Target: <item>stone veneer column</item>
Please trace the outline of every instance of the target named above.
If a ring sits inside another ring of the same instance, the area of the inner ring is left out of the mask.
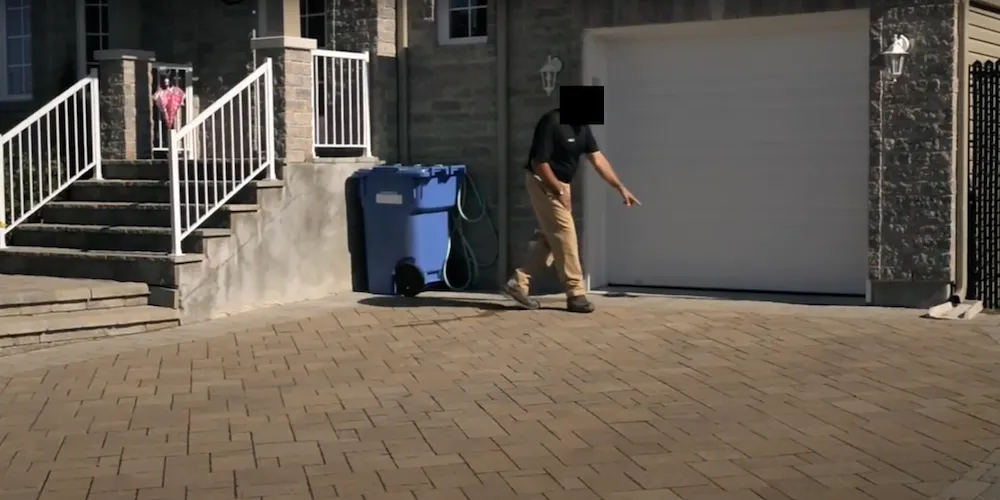
[[[914,41],[910,56],[906,60],[903,74],[894,82],[884,74],[885,64],[880,54],[872,54],[870,61],[870,102],[869,253],[869,300],[873,305],[888,306],[927,307],[943,302],[948,298],[953,277],[955,130],[955,110],[958,104],[956,86],[957,61],[955,51],[958,22],[954,0],[871,0],[871,19],[870,46],[877,51],[886,50],[895,34],[902,34]]]
[[[151,73],[155,55],[151,52],[116,49],[95,52],[95,58],[100,64],[99,72],[102,158],[107,159],[120,159],[131,160],[152,158],[152,120],[153,114]]]
[[[262,63],[267,57],[272,59],[274,75],[274,102],[275,142],[276,156],[279,161],[286,163],[309,161],[314,159],[312,122],[313,118],[312,59],[311,50],[316,48],[316,41],[312,39],[276,36],[251,39],[251,46],[257,53],[257,60]]]

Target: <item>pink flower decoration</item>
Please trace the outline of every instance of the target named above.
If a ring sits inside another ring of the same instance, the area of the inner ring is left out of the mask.
[[[153,96],[154,102],[163,115],[169,129],[173,129],[176,118],[180,109],[183,105],[186,97],[185,92],[177,86],[172,85],[165,88],[160,88]]]

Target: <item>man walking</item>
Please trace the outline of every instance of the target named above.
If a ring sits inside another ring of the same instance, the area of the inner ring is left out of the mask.
[[[522,264],[501,290],[525,309],[537,309],[541,304],[530,296],[530,284],[533,276],[554,263],[567,294],[567,309],[572,312],[589,313],[594,311],[594,305],[587,299],[572,208],[570,185],[578,169],[580,157],[585,154],[601,177],[613,188],[619,192],[626,206],[632,207],[641,204],[620,181],[605,156],[601,153],[588,124],[565,124],[561,122],[559,108],[542,115],[535,128],[526,171],[526,187],[539,227]]]

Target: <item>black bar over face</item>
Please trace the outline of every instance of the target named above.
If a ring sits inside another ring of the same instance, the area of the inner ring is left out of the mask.
[[[559,98],[560,120],[563,125],[604,125],[604,86],[597,86],[575,85],[573,86],[565,85],[559,87]]]

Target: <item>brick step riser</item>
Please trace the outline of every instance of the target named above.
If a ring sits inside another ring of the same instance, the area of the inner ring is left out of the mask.
[[[20,304],[0,304],[0,318],[6,318],[55,312],[69,312],[91,310],[102,310],[147,305],[149,300],[148,295],[142,295],[104,298],[98,299],[57,302],[49,302],[26,305]]]
[[[49,206],[42,209],[42,222],[53,224],[100,225],[109,226],[137,226],[170,227],[171,223],[170,211],[166,209],[149,210],[130,208],[66,208]],[[199,227],[208,228],[230,228],[230,213],[225,210],[219,210],[213,214]],[[185,219],[182,213],[182,222],[186,220],[194,221],[196,216],[200,215],[204,212],[191,210],[189,219]]]
[[[110,186],[106,185],[96,186],[72,186],[69,191],[68,201],[97,202],[170,203],[170,191],[168,186]],[[199,201],[206,199],[213,200],[227,192],[231,189],[231,185],[226,187],[222,182],[215,186],[209,186],[206,194],[206,190],[203,186],[196,191],[192,189],[182,194],[186,194],[186,199],[193,201],[197,199]],[[257,204],[257,189],[253,186],[247,186],[227,202],[233,204]]]
[[[177,288],[178,273],[175,264],[168,262],[157,262],[109,259],[85,254],[65,255],[28,255],[11,253],[3,255],[0,259],[0,273],[69,278],[97,279],[104,280],[144,283],[154,286]]]
[[[6,352],[24,352],[51,346],[74,342],[126,335],[130,335],[167,329],[180,326],[180,320],[167,320],[112,327],[92,328],[83,328],[74,330],[37,333],[13,336],[0,336],[0,347]]]
[[[103,166],[103,175],[104,179],[121,180],[154,180],[165,181],[170,179],[168,166],[159,164],[145,165],[112,164]],[[220,164],[216,165],[189,165],[181,181],[213,181],[222,182],[234,179],[243,181],[251,170],[252,166],[226,165]],[[266,179],[266,170],[254,178],[258,180]]]
[[[161,252],[166,253],[172,249],[171,236],[158,234],[124,234],[52,230],[41,231],[37,230],[28,231],[15,229],[11,236],[11,245],[16,246],[58,248],[69,248],[87,250]],[[204,239],[197,234],[191,234],[182,243],[182,248],[185,253],[204,253]]]

